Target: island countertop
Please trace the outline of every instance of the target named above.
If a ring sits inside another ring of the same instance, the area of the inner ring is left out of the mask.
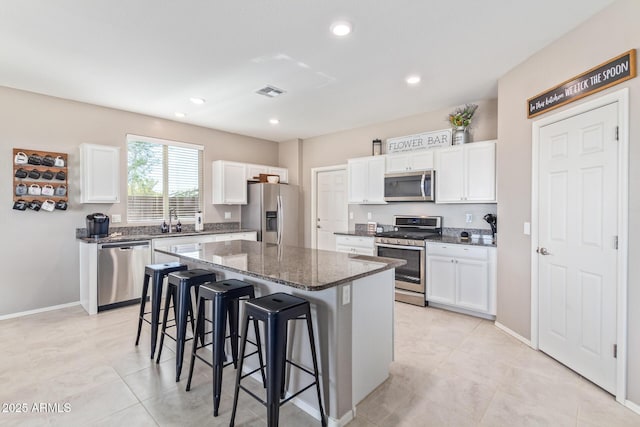
[[[156,251],[212,267],[235,272],[308,291],[318,291],[334,287],[364,277],[404,265],[405,260],[351,254],[251,241],[239,240],[234,241],[203,243],[185,245],[157,246]]]

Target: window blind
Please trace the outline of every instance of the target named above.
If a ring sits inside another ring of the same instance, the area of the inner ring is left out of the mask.
[[[127,215],[128,222],[158,222],[168,218],[170,209],[175,209],[179,218],[189,220],[194,218],[195,212],[201,209],[202,161],[202,147],[189,144],[142,137],[128,134],[128,182]]]

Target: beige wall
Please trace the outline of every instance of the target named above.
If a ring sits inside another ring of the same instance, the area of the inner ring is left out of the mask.
[[[531,220],[531,175],[532,121],[526,118],[526,99],[632,48],[640,49],[640,28],[636,21],[640,14],[640,2],[636,0],[619,0],[608,8],[515,68],[499,80],[498,136],[498,216],[500,220],[500,244],[498,248],[498,321],[527,339],[531,337],[530,312],[531,299],[530,294],[530,237],[523,234],[523,222]],[[629,218],[629,305],[628,399],[640,404],[640,313],[637,309],[640,305],[640,265],[633,261],[639,259],[640,251],[640,123],[637,119],[640,111],[640,77],[608,89],[606,93],[627,87],[630,91]],[[596,94],[585,99],[590,100],[600,95]]]
[[[288,169],[289,184],[300,185],[300,178],[302,175],[302,139],[295,139],[293,140],[279,143],[279,166],[284,167]],[[303,206],[302,193],[300,193],[298,209],[299,214],[298,235],[298,245],[303,247]]]
[[[126,156],[125,137],[127,133],[181,141],[204,145],[204,210],[206,222],[221,222],[225,211],[233,213],[230,221],[239,221],[239,208],[235,206],[216,207],[211,204],[211,161],[218,159],[233,160],[278,165],[278,147],[277,143],[184,124],[177,122],[0,87],[0,148],[0,189],[4,206],[0,211],[0,221],[4,243],[0,248],[0,257],[3,277],[0,283],[0,316],[79,300],[78,261],[78,249],[74,229],[84,227],[86,214],[94,212],[117,213],[122,214],[123,226],[126,219]],[[69,185],[70,209],[65,212],[21,212],[12,210],[13,181],[12,172],[12,150],[19,148],[64,152],[69,154]],[[78,145],[84,142],[120,146],[122,163],[121,204],[79,204]]]
[[[307,247],[311,245],[311,222],[308,214],[311,208],[311,169],[318,167],[346,164],[348,159],[371,155],[372,141],[377,138],[384,140],[388,138],[402,136],[427,131],[449,128],[447,117],[457,106],[453,106],[439,110],[407,117],[391,121],[304,140],[302,156],[303,162],[302,188],[304,199],[304,242]],[[354,213],[354,222],[366,222],[366,212],[372,212],[374,220],[389,224],[391,216],[401,210],[411,210],[407,213],[420,212],[435,215],[451,215],[453,211],[458,211],[464,208],[458,206],[454,208],[430,203],[395,204],[388,206],[351,206],[350,208]],[[497,134],[497,100],[474,102],[479,105],[473,126],[472,135],[474,141],[495,139]],[[484,208],[473,207],[475,213],[477,208],[482,212],[495,212],[495,205],[482,205]],[[478,228],[485,227],[478,219]]]

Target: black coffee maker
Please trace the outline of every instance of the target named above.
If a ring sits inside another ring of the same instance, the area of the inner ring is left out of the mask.
[[[86,225],[88,237],[98,237],[96,238],[107,237],[109,234],[109,217],[102,213],[95,213],[87,215],[86,220]]]

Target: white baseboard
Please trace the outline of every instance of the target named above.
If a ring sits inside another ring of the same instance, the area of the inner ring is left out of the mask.
[[[624,403],[625,406],[631,410],[638,414],[640,414],[640,405],[639,405],[628,400],[627,399]]]
[[[528,346],[532,348],[534,348],[533,347],[530,340],[525,338],[520,335],[499,322],[495,321],[494,323],[496,327],[503,331],[509,335],[517,339]]]
[[[9,319],[31,315],[50,311],[57,310],[74,306],[80,305],[80,300],[75,302],[69,303],[53,306],[47,307],[26,311],[14,313],[9,314],[0,316],[0,321]]]

